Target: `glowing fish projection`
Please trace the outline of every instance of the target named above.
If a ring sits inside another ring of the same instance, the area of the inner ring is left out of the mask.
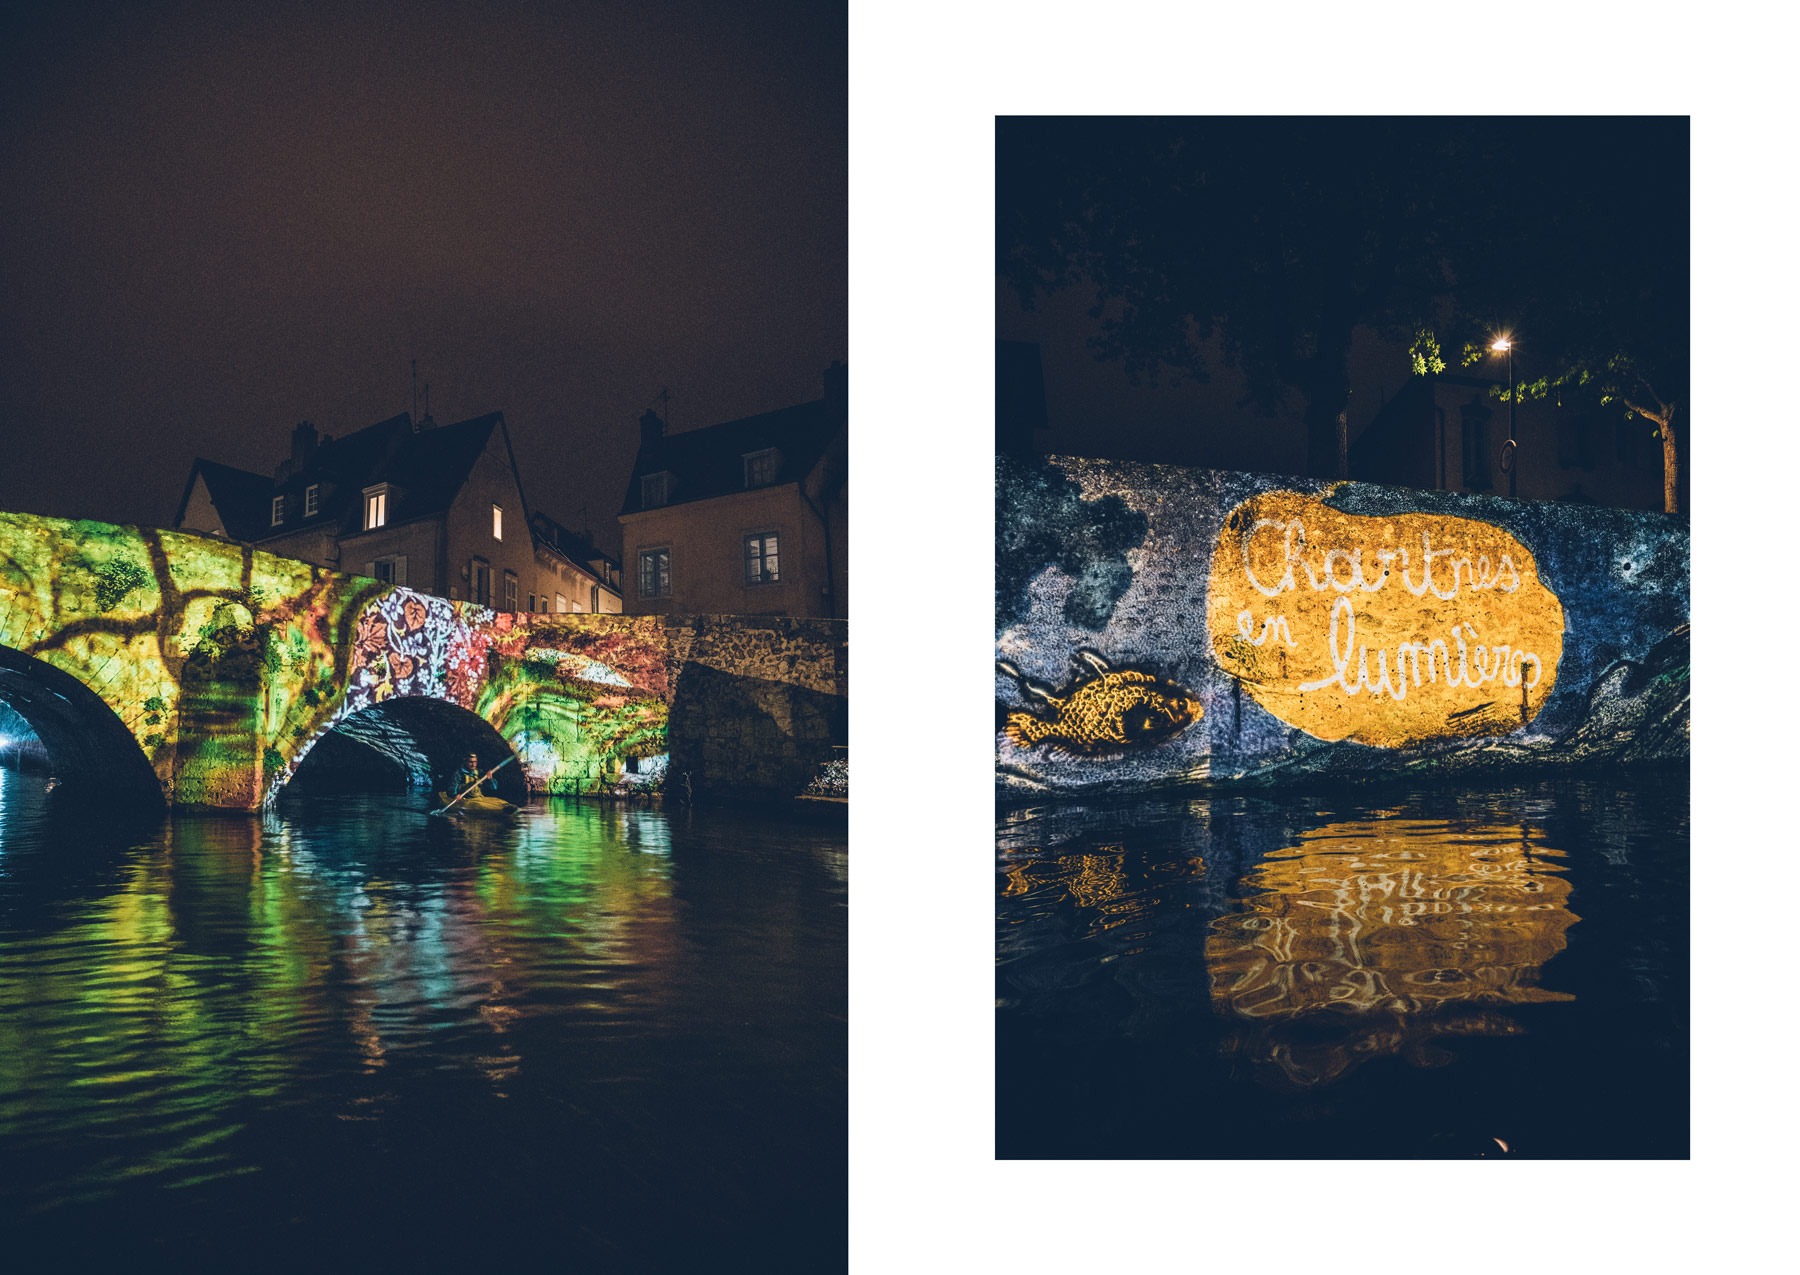
[[[1276,490],[1247,500],[1225,518],[1211,562],[1207,622],[1214,658],[1270,714],[1321,739],[1399,748],[1439,739],[1506,734],[1531,722],[1555,685],[1565,627],[1562,603],[1538,576],[1534,557],[1524,544],[1500,526],[1436,513],[1362,517],[1337,511],[1315,496]]]
[[[1055,691],[1026,678],[1011,664],[997,663],[997,668],[1017,682],[1032,709],[1007,713],[1004,729],[1008,738],[1021,749],[1043,745],[1082,757],[1118,755],[1164,742],[1199,720],[1203,712],[1200,702],[1184,689],[1145,670],[1127,668],[1115,669],[1096,653],[1085,649],[1074,652],[1076,680]]]

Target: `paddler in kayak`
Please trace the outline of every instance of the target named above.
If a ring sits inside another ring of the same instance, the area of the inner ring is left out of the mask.
[[[507,815],[516,813],[517,807],[498,796],[498,784],[494,776],[500,765],[485,773],[480,770],[476,754],[469,754],[462,768],[453,777],[449,794],[439,793],[441,807],[452,813],[487,814]]]

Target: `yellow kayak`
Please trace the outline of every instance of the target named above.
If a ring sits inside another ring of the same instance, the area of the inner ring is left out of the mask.
[[[509,817],[517,814],[520,808],[498,797],[480,796],[470,796],[458,801],[444,812],[452,815],[462,813],[484,817]]]

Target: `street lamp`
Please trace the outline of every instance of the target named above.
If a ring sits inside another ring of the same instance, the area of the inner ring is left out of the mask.
[[[1503,336],[1496,339],[1490,348],[1494,351],[1505,353],[1507,358],[1509,415],[1507,443],[1502,450],[1502,467],[1508,474],[1508,497],[1516,497],[1517,461],[1517,449],[1515,431],[1516,396],[1513,383],[1512,344],[1507,337]]]

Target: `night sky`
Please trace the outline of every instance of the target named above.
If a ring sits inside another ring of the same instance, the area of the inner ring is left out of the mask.
[[[996,337],[1040,345],[1048,427],[1035,437],[1037,451],[1281,473],[1304,473],[1307,457],[1304,392],[1294,385],[1271,411],[1251,402],[1250,384],[1218,333],[1196,342],[1209,379],[1186,378],[1163,364],[1155,380],[1097,352],[1096,286],[1079,266],[1074,281],[1024,303],[1005,270],[1018,219],[1053,218],[1054,199],[1082,189],[1079,164],[1131,178],[1108,189],[1148,208],[1133,225],[1143,238],[1128,252],[1116,241],[1106,248],[1113,266],[1133,261],[1140,278],[1180,255],[1158,240],[1193,243],[1196,257],[1229,255],[1198,218],[1238,199],[1268,241],[1282,243],[1295,261],[1331,261],[1337,222],[1388,229],[1369,203],[1371,174],[1395,189],[1392,207],[1431,206],[1417,220],[1448,241],[1503,243],[1498,255],[1540,281],[1541,302],[1574,314],[1583,303],[1560,294],[1559,264],[1602,256],[1621,295],[1632,285],[1653,282],[1664,301],[1659,345],[1681,351],[1673,393],[1685,392],[1689,131],[1685,117],[1596,117],[1424,117],[1410,118],[1208,116],[1110,119],[1003,117],[996,130],[1000,262],[995,295]],[[1352,443],[1411,376],[1408,323],[1395,332],[1359,323],[1343,359],[1349,393],[1344,409]],[[1522,376],[1544,374],[1556,356],[1502,311],[1490,331],[1515,331]],[[1124,148],[1153,136],[1179,136],[1183,158],[1169,169],[1139,168],[1142,155]],[[1272,307],[1264,331],[1316,324],[1319,311]],[[1442,317],[1464,308],[1455,264],[1432,303]],[[1161,291],[1189,305],[1218,304],[1216,298],[1160,274]],[[1331,195],[1306,204],[1283,202],[1298,172]],[[1463,367],[1452,349],[1450,371],[1505,379],[1500,355]],[[1212,204],[1190,191],[1170,194],[1170,171],[1201,189],[1237,192]],[[1455,165],[1431,148],[1452,139],[1463,160]],[[1116,320],[1125,308],[1113,297],[1104,316]],[[1635,178],[1655,173],[1652,188]]]
[[[0,509],[168,525],[195,455],[266,473],[288,452],[288,430],[303,418],[338,436],[410,408],[413,358],[440,423],[504,410],[530,503],[565,522],[612,532],[638,437],[637,417],[667,385],[672,429],[698,427],[819,397],[821,370],[846,354],[846,31],[842,0],[747,7],[668,1],[642,4],[293,4],[24,7],[0,20],[0,233],[5,239],[0,384]]]

